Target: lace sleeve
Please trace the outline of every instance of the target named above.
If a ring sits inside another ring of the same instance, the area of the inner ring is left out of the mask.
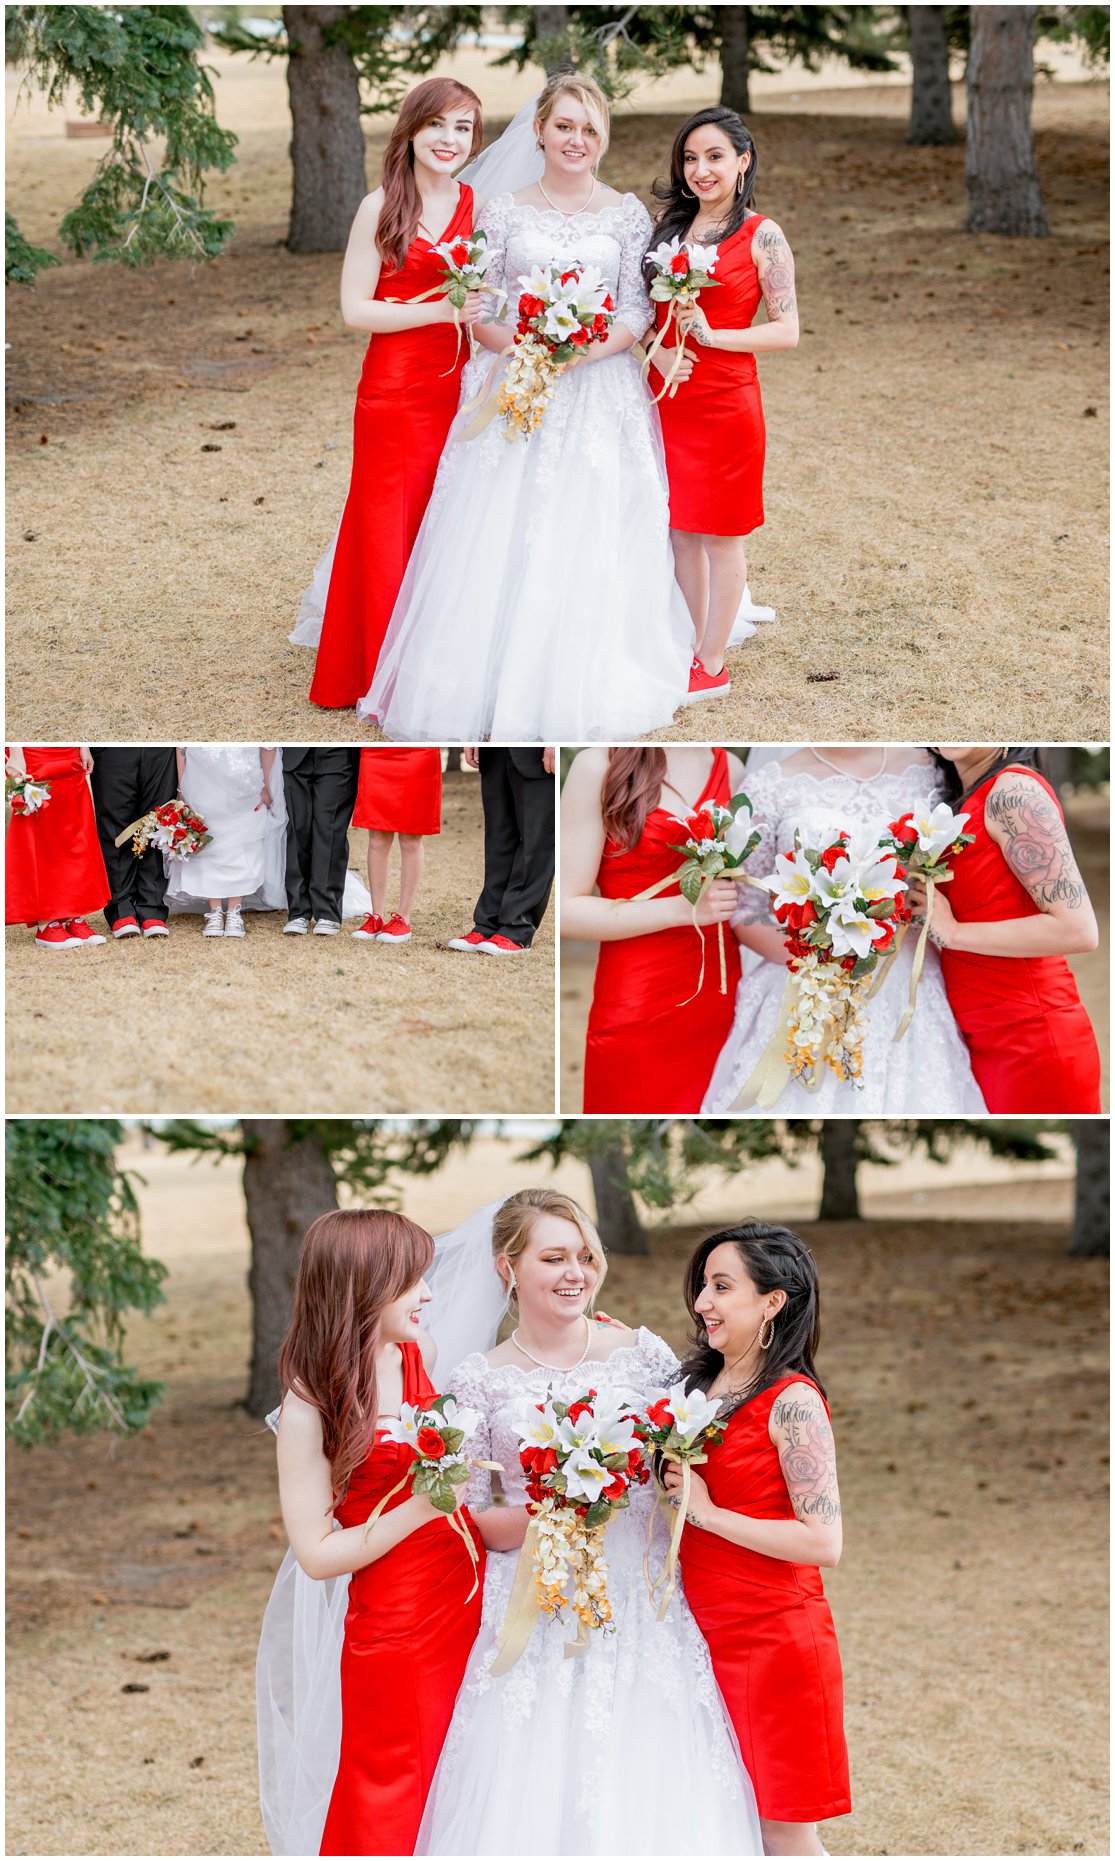
[[[649,213],[635,195],[624,195],[621,223],[621,255],[616,297],[616,315],[632,332],[639,341],[654,318],[643,278],[642,264],[652,228]]]
[[[461,1407],[468,1406],[480,1412],[481,1420],[465,1451],[473,1460],[491,1460],[491,1422],[488,1404],[488,1393],[485,1383],[486,1361],[481,1353],[475,1352],[460,1362],[449,1381],[451,1386],[447,1392],[453,1395]],[[492,1504],[492,1474],[487,1468],[473,1468],[466,1492],[467,1504],[474,1513],[488,1509]]]
[[[648,1381],[668,1387],[677,1381],[680,1369],[680,1363],[674,1352],[663,1339],[645,1327],[641,1327],[639,1335],[642,1357],[646,1366]]]
[[[506,305],[503,295],[507,288],[505,281],[509,217],[513,203],[511,194],[501,194],[487,201],[476,221],[476,229],[485,232],[488,263],[485,273],[486,293],[490,295],[485,311],[485,321],[501,322]]]
[[[742,787],[752,804],[754,829],[761,835],[759,843],[743,863],[742,870],[758,877],[765,877],[774,871],[774,862],[778,853],[787,849],[780,845],[778,812],[775,802],[775,787],[779,773],[776,765],[768,770],[757,770],[749,780],[745,767]],[[770,897],[755,886],[737,886],[738,905],[730,924],[767,924],[777,927]]]

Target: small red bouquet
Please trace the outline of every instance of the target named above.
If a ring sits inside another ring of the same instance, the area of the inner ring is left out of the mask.
[[[213,839],[204,821],[185,801],[177,800],[159,806],[126,828],[114,841],[118,847],[131,837],[133,853],[138,857],[151,845],[170,856],[183,860],[191,858]]]
[[[25,773],[21,775],[5,775],[5,794],[12,816],[32,815],[46,806],[50,798],[50,784],[43,782],[37,782]]]

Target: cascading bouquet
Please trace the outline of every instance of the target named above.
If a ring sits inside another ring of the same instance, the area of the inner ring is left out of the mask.
[[[482,1419],[478,1410],[459,1406],[451,1393],[433,1397],[425,1408],[402,1402],[399,1417],[384,1424],[380,1432],[385,1439],[410,1447],[414,1457],[400,1481],[381,1499],[365,1523],[365,1536],[376,1522],[390,1499],[409,1485],[413,1494],[425,1494],[431,1505],[446,1515],[447,1523],[462,1540],[473,1567],[473,1584],[466,1601],[471,1599],[478,1586],[478,1555],[471,1533],[458,1511],[456,1489],[468,1481],[472,1468],[479,1466],[500,1470],[497,1463],[470,1458],[464,1451]]]
[[[177,800],[157,807],[130,825],[114,838],[118,847],[131,837],[133,852],[138,858],[150,844],[169,855],[182,860],[191,858],[213,839],[204,821],[185,801]]]
[[[892,848],[908,874],[924,882],[927,894],[926,909],[916,949],[911,975],[908,1004],[893,1038],[896,1042],[904,1036],[912,1020],[931,922],[934,892],[937,885],[949,883],[953,876],[949,861],[974,842],[975,836],[962,831],[969,815],[955,812],[944,802],[928,807],[911,809],[889,824],[883,843]],[[892,946],[892,954],[896,954],[908,927],[903,924]],[[886,965],[873,988],[878,989],[886,973]]]
[[[893,849],[875,830],[839,834],[821,848],[803,847],[800,831],[795,831],[793,852],[779,853],[774,874],[760,882],[772,895],[774,913],[784,931],[789,971],[775,1034],[732,1109],[745,1109],[755,1103],[770,1111],[791,1078],[812,1090],[819,1089],[826,1065],[840,1081],[862,1089],[863,1008],[871,975],[910,913],[901,896],[908,884]]]
[[[589,1630],[607,1630],[611,1616],[602,1538],[613,1515],[629,1505],[631,1481],[642,1484],[649,1479],[636,1431],[637,1399],[589,1391],[568,1404],[555,1399],[551,1389],[542,1403],[522,1402],[518,1424],[521,1463],[527,1474],[527,1509],[531,1517],[498,1641],[499,1654],[491,1670],[494,1676],[506,1672],[523,1653],[539,1615],[557,1619],[570,1606],[578,1621],[577,1637],[565,1646],[566,1655],[578,1655],[587,1648]]]
[[[716,286],[719,282],[711,276],[718,259],[718,249],[715,245],[705,246],[676,237],[660,244],[647,256],[655,274],[649,287],[649,295],[653,301],[667,303],[668,308],[662,327],[645,353],[642,373],[647,373],[670,328],[678,306],[696,303],[701,290]],[[664,386],[655,399],[656,403],[668,394],[672,399],[677,387],[676,378],[684,352],[684,334],[676,349],[669,373],[664,375]]]
[[[41,810],[49,802],[51,790],[48,783],[35,781],[25,773],[20,775],[8,774],[5,778],[5,796],[12,815],[31,815]]]
[[[450,373],[460,353],[462,334],[460,312],[468,295],[486,289],[485,278],[491,256],[487,250],[486,234],[483,229],[478,229],[437,245],[432,249],[445,265],[444,294],[453,307],[457,343],[453,366],[444,373]],[[471,329],[468,333],[471,354],[475,356],[475,345]]]
[[[530,435],[541,423],[561,369],[608,336],[615,314],[615,302],[599,270],[574,260],[536,266],[529,275],[518,280],[524,291],[518,301],[516,331],[494,404],[490,396],[475,404],[481,409],[461,437],[474,438],[497,413],[505,417],[504,436],[512,442]]]
[[[639,1415],[636,1432],[645,1450],[681,1464],[683,1475],[682,1493],[674,1512],[669,1546],[664,1564],[656,1577],[651,1575],[650,1558],[653,1513],[648,1526],[648,1544],[644,1559],[644,1572],[652,1600],[657,1606],[657,1620],[664,1620],[674,1591],[680,1542],[689,1505],[691,1468],[707,1460],[707,1448],[720,1443],[724,1430],[717,1418],[722,1403],[697,1389],[687,1389],[683,1382],[655,1393]],[[665,1490],[659,1485],[659,1496],[665,1498]]]

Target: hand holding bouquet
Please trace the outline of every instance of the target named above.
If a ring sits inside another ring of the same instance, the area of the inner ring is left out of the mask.
[[[461,312],[469,295],[485,290],[485,277],[490,261],[484,229],[477,229],[454,239],[442,242],[433,248],[435,254],[443,260],[445,268],[445,295],[453,308],[457,342],[453,367],[460,352],[462,326]],[[475,354],[471,328],[469,332],[470,351]]]
[[[183,860],[191,858],[213,839],[204,821],[185,801],[177,800],[159,806],[133,823],[116,836],[114,844],[119,847],[131,837],[133,853],[138,857],[151,845],[168,855]]]
[[[50,798],[50,784],[43,782],[36,782],[26,774],[5,774],[5,795],[12,816],[26,815],[30,816],[46,806]]]
[[[505,418],[504,435],[510,442],[529,436],[540,425],[558,377],[566,366],[585,355],[592,346],[607,339],[615,314],[615,303],[599,270],[572,259],[564,264],[539,265],[517,282],[524,288],[518,301],[516,331],[511,349],[506,352],[506,366],[494,405],[489,410],[486,403],[462,437],[474,438],[497,412]]]
[[[478,1555],[468,1526],[459,1515],[459,1488],[467,1483],[473,1466],[496,1467],[496,1463],[471,1460],[464,1451],[482,1419],[477,1410],[459,1406],[451,1394],[434,1396],[425,1408],[402,1402],[398,1419],[389,1420],[380,1431],[384,1439],[412,1448],[414,1458],[400,1482],[380,1501],[365,1524],[365,1535],[381,1515],[389,1499],[409,1484],[412,1495],[424,1495],[435,1509],[445,1514],[450,1526],[462,1540],[473,1566],[473,1585],[466,1600],[470,1600],[478,1585]]]
[[[921,880],[926,890],[926,907],[912,969],[908,1005],[893,1038],[898,1042],[907,1031],[915,1009],[917,989],[924,961],[925,947],[931,924],[935,887],[951,881],[953,875],[949,861],[974,841],[975,836],[962,831],[969,816],[965,813],[957,814],[944,802],[907,812],[889,824],[883,843],[891,847],[910,877]]]
[[[648,370],[679,310],[696,305],[700,291],[719,283],[711,275],[719,258],[716,245],[704,246],[677,237],[661,243],[647,257],[655,274],[648,290],[652,301],[668,303],[667,314],[662,326],[646,353],[644,364],[644,375]],[[664,386],[654,401],[676,394],[676,378],[685,350],[683,333],[668,374],[664,374]]]
[[[640,1413],[636,1431],[647,1452],[657,1452],[682,1466],[682,1490],[672,1503],[676,1510],[666,1559],[657,1577],[650,1576],[650,1535],[644,1561],[644,1571],[652,1600],[658,1603],[658,1621],[665,1617],[675,1587],[679,1545],[689,1506],[691,1468],[707,1460],[706,1448],[718,1444],[725,1430],[716,1418],[722,1404],[696,1388],[687,1390],[684,1383],[679,1383],[657,1394]],[[660,1600],[658,1594],[664,1583],[666,1587]]]

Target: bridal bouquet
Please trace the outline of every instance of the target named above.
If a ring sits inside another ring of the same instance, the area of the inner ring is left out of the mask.
[[[774,913],[784,931],[789,971],[776,1032],[733,1109],[756,1103],[769,1111],[791,1078],[817,1091],[826,1065],[841,1082],[862,1088],[863,1009],[869,979],[910,913],[900,897],[908,885],[892,846],[872,830],[851,835],[842,832],[821,848],[803,847],[800,832],[795,832],[793,851],[777,855],[775,873],[760,883],[772,894]]]
[[[491,1673],[505,1673],[523,1653],[539,1614],[554,1619],[571,1606],[579,1625],[576,1639],[566,1645],[566,1654],[577,1655],[587,1647],[589,1629],[606,1630],[611,1618],[602,1535],[613,1515],[630,1504],[630,1483],[645,1483],[649,1477],[636,1431],[638,1418],[634,1401],[590,1390],[569,1404],[556,1400],[550,1391],[542,1403],[523,1402],[518,1425],[521,1464],[526,1472],[527,1509],[531,1517],[504,1622],[498,1637],[499,1653]]]
[[[962,831],[969,814],[957,814],[944,802],[937,805],[907,812],[889,824],[883,843],[891,847],[907,873],[922,880],[927,891],[927,905],[912,968],[908,1005],[893,1038],[899,1041],[907,1030],[915,1010],[917,989],[924,961],[925,947],[930,927],[935,886],[951,881],[953,875],[949,861],[974,841],[975,836]],[[891,949],[897,950],[905,933],[905,924]]]
[[[648,293],[653,301],[667,303],[667,313],[663,325],[645,355],[643,373],[647,373],[670,328],[677,306],[695,303],[701,290],[719,283],[711,275],[718,259],[718,249],[715,245],[705,246],[676,237],[660,244],[647,257],[654,274]],[[677,346],[674,358],[656,402],[668,394],[672,397],[676,392],[676,376],[684,351],[684,336]]]
[[[560,371],[594,344],[607,339],[614,317],[616,304],[598,269],[570,260],[563,266],[556,263],[536,266],[529,275],[518,280],[524,290],[519,299],[516,332],[497,400],[497,411],[505,417],[505,437],[513,441],[530,435],[540,424]]]
[[[365,1536],[381,1515],[388,1500],[409,1484],[412,1494],[424,1494],[435,1508],[446,1515],[449,1526],[461,1537],[473,1566],[473,1586],[466,1600],[470,1600],[478,1585],[478,1555],[469,1528],[458,1512],[456,1489],[468,1481],[473,1466],[497,1467],[494,1462],[472,1460],[464,1451],[482,1419],[478,1410],[459,1406],[452,1394],[433,1397],[424,1409],[403,1401],[398,1419],[390,1419],[380,1430],[383,1439],[410,1447],[414,1457],[402,1480],[381,1499],[365,1524]]]
[[[213,839],[204,821],[185,801],[178,800],[158,806],[116,835],[114,844],[119,847],[131,837],[133,853],[138,857],[151,845],[168,855],[183,860],[191,858]]]
[[[43,782],[36,782],[25,773],[21,775],[5,775],[5,794],[12,816],[31,815],[41,810],[50,799],[50,785]]]
[[[722,1403],[680,1383],[656,1394],[639,1414],[636,1432],[646,1451],[655,1452],[682,1465],[683,1484],[671,1531],[670,1543],[664,1564],[657,1577],[652,1577],[649,1563],[653,1514],[648,1527],[648,1545],[644,1560],[644,1572],[652,1600],[658,1604],[658,1621],[665,1618],[676,1583],[678,1552],[689,1504],[691,1467],[707,1460],[706,1448],[718,1444],[725,1430],[716,1418]],[[661,1599],[657,1593],[665,1585]]]

